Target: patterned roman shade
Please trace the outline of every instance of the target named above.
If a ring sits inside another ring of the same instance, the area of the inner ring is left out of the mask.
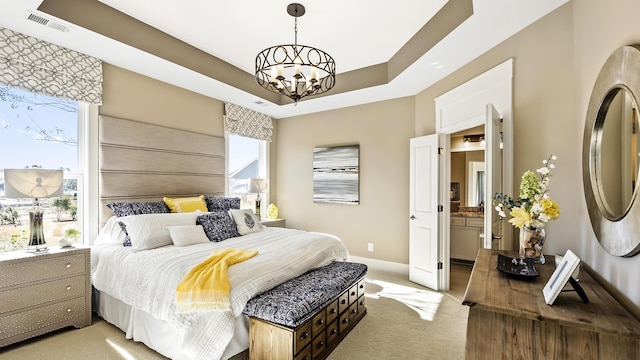
[[[227,130],[232,133],[261,140],[271,141],[273,125],[271,117],[260,113],[231,103],[225,102],[225,122]]]
[[[102,101],[102,63],[99,59],[53,44],[4,28],[0,27],[0,84],[11,86],[42,94],[100,105]]]

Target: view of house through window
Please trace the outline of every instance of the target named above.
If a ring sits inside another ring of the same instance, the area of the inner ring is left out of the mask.
[[[229,191],[229,196],[241,198],[241,208],[247,208],[255,210],[255,200],[258,194],[249,193],[248,184],[250,178],[267,178],[267,142],[263,140],[259,140],[234,134],[228,134],[228,141]],[[268,194],[261,194],[262,201],[264,212],[268,203]]]
[[[0,221],[0,252],[26,249],[28,242],[29,230],[29,212],[33,206],[33,198],[5,198],[4,169],[19,169],[34,168],[63,170],[63,196],[39,199],[40,209],[44,211],[44,233],[47,246],[55,246],[68,230],[67,234],[71,234],[70,229],[82,229],[79,225],[81,212],[78,208],[82,178],[78,150],[82,138],[78,130],[80,121],[78,113],[78,102],[46,96],[0,85],[0,155]]]

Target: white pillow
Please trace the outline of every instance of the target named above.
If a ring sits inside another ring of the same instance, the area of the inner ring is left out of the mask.
[[[239,234],[242,235],[261,231],[263,227],[260,221],[252,210],[248,209],[244,209],[240,210],[231,209],[229,211],[236,225]]]
[[[169,226],[186,225],[195,225],[197,216],[202,215],[202,212],[190,212],[186,213],[161,213],[134,215],[117,218],[126,225],[127,232],[131,240],[132,247],[133,251],[151,249],[172,244],[172,242],[168,228]]]
[[[95,241],[96,244],[114,242],[123,243],[126,235],[122,231],[118,223],[119,218],[115,216],[111,216],[105,224],[101,230],[98,236]]]
[[[176,246],[182,247],[183,246],[188,246],[203,243],[209,243],[210,241],[205,233],[202,225],[179,225],[177,226],[169,226],[168,228],[172,242]]]

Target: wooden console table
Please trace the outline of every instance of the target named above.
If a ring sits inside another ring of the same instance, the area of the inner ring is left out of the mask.
[[[465,347],[466,359],[640,359],[640,322],[629,313],[600,285],[585,271],[580,271],[579,281],[591,302],[584,304],[575,292],[562,292],[553,305],[546,305],[542,290],[556,267],[551,261],[536,267],[541,276],[526,280],[510,277],[496,269],[498,250],[481,249],[478,253],[462,304],[470,306]],[[501,252],[512,257],[518,254]]]

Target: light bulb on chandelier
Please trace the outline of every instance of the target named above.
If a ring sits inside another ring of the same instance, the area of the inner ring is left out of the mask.
[[[335,86],[335,63],[332,57],[322,50],[307,45],[297,45],[297,18],[305,14],[305,9],[303,5],[297,3],[293,3],[287,6],[287,12],[296,19],[294,28],[295,36],[294,44],[272,46],[260,52],[256,57],[256,68],[255,77],[257,82],[264,88],[291,98],[295,104],[304,97],[324,93]]]

